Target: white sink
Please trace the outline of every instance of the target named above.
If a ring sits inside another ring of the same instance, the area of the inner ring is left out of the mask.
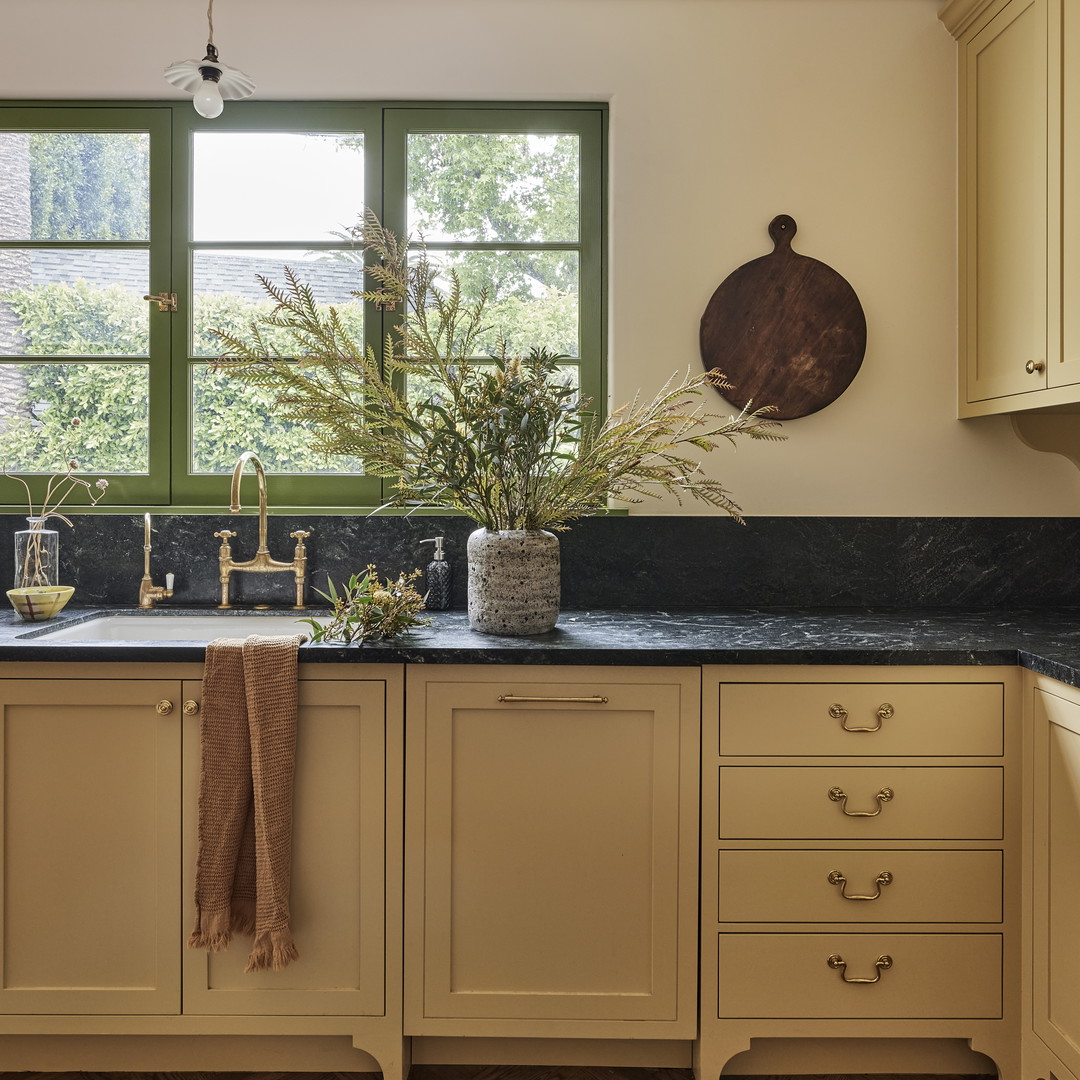
[[[244,613],[233,612],[228,614],[150,615],[131,614],[103,615],[80,623],[62,625],[33,635],[51,641],[176,641],[207,642],[220,637],[245,637],[252,634],[273,636],[303,634],[310,639],[311,627],[300,621],[299,615],[252,612]]]

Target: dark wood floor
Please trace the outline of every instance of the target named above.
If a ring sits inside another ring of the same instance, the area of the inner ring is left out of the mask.
[[[693,1080],[693,1070],[664,1068],[622,1068],[538,1066],[447,1066],[417,1065],[412,1068],[409,1080]],[[189,1072],[185,1073],[168,1073],[0,1072],[0,1080],[380,1080],[380,1073]],[[993,1080],[989,1077],[904,1074],[900,1076],[881,1074],[846,1074],[823,1076],[743,1077],[725,1076],[723,1080]]]

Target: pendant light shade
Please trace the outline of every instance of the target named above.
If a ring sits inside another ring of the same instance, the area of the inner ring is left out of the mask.
[[[243,72],[222,63],[213,42],[213,0],[209,0],[207,12],[209,31],[206,55],[200,60],[177,61],[166,68],[164,74],[166,80],[183,91],[193,94],[193,104],[198,113],[207,118],[217,117],[223,111],[223,101],[245,98],[253,94],[255,87],[254,81]]]

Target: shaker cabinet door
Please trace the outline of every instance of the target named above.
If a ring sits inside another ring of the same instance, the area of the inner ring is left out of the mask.
[[[2,889],[0,1013],[174,1014],[180,1010],[179,890],[180,828],[180,684],[164,680],[0,679],[0,784],[2,788]]]
[[[698,675],[674,669],[447,669],[410,671],[407,751],[411,786],[407,797],[406,1020],[408,1034],[639,1036],[693,1038],[694,1030]]]
[[[1080,908],[1080,705],[1073,690],[1064,689],[1062,696],[1037,688],[1034,692],[1035,750],[1032,789],[1034,800],[1034,879],[1032,913],[1033,929],[1033,1029],[1071,1070],[1080,1070]]]
[[[385,979],[386,687],[381,681],[300,681],[297,723],[296,771],[294,781],[290,922],[300,958],[280,971],[244,972],[252,938],[236,936],[225,951],[211,953],[184,948],[184,1010],[186,1014],[237,1015],[381,1015],[385,1006]],[[184,741],[185,781],[184,930],[192,926],[200,747],[197,715],[186,718]],[[201,683],[185,683],[185,699],[201,701]]]

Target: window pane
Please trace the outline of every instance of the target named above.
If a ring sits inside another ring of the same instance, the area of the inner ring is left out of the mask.
[[[0,251],[0,355],[91,355],[146,356],[148,351],[149,304],[141,298],[149,289],[149,257],[147,251],[76,249],[7,249]]]
[[[441,396],[439,382],[423,375],[409,375],[406,384],[406,396],[415,407],[422,400]],[[557,365],[557,380],[560,384],[579,389],[580,385],[580,370],[578,364]],[[477,362],[482,366],[483,362]]]
[[[149,134],[140,133],[44,132],[0,132],[0,186],[5,190],[0,205],[0,240],[147,240],[149,236]]]
[[[148,469],[148,366],[143,364],[70,363],[0,364],[0,435],[4,448],[4,465],[10,471],[55,472],[71,459],[78,460],[80,471],[120,473],[146,473]]]
[[[310,287],[321,308],[335,307],[359,347],[363,341],[363,304],[352,295],[362,288],[360,252],[246,251],[215,250],[196,252],[193,258],[192,355],[212,357],[222,354],[222,345],[213,331],[244,332],[253,318],[270,314],[276,305],[258,279],[261,274],[277,287],[286,289],[285,267],[290,268],[300,281]],[[271,333],[271,341],[288,356],[294,351],[294,342],[286,332]]]
[[[430,253],[432,262],[446,269],[454,269],[460,277],[465,297],[477,297],[484,286],[488,287],[488,300],[483,323],[491,329],[478,340],[480,356],[497,351],[500,337],[506,338],[508,353],[525,355],[534,347],[541,347],[573,357],[579,353],[578,302],[578,257],[575,252],[555,251],[515,251],[511,250],[458,253]]]
[[[193,135],[194,182],[193,199],[193,236],[195,240],[332,240],[362,220],[364,201],[364,164],[362,135],[210,132],[199,131]]]
[[[568,135],[432,133],[408,135],[408,192],[409,204],[408,232],[422,234],[428,241],[577,242],[579,233],[579,136]]]
[[[214,371],[209,365],[193,365],[191,382],[193,427],[191,468],[194,473],[229,473],[244,450],[255,450],[266,469],[276,473],[291,472],[338,474],[359,472],[358,462],[337,456],[328,461],[310,449],[311,429],[287,422],[272,412],[273,394],[239,379]]]

